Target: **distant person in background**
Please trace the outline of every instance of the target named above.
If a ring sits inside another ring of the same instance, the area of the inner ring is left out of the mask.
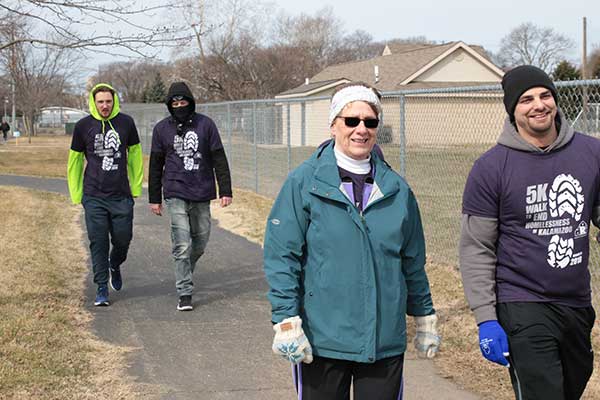
[[[3,140],[6,144],[7,140],[7,137],[8,133],[10,130],[10,126],[7,121],[3,119],[2,123],[0,125],[0,129],[2,132],[3,138]]]
[[[131,117],[120,112],[119,99],[115,90],[107,84],[101,83],[92,88],[89,97],[89,106],[90,114],[77,122],[74,128],[68,163],[68,186],[73,204],[83,204],[92,262],[94,283],[98,286],[94,306],[109,306],[108,283],[116,291],[121,290],[123,284],[120,266],[126,259],[133,232],[133,217],[134,197],[141,196],[143,173],[143,160],[141,144],[135,124]],[[84,160],[88,161],[84,173]]]
[[[379,93],[364,82],[352,82],[340,86],[333,95],[330,106],[329,125],[333,139],[319,147],[310,158],[292,172],[285,181],[268,217],[264,246],[264,269],[270,289],[268,295],[272,307],[271,320],[275,332],[272,350],[293,364],[294,381],[299,398],[306,400],[349,400],[352,386],[354,400],[396,400],[402,398],[404,355],[406,348],[406,315],[414,316],[417,331],[415,345],[420,355],[432,358],[436,353],[441,340],[436,331],[437,321],[425,268],[425,242],[417,200],[406,182],[385,163],[374,149],[382,111]]]
[[[166,105],[171,115],[157,123],[153,130],[149,171],[149,200],[151,213],[162,215],[162,204],[163,196],[171,219],[172,254],[175,266],[175,284],[178,296],[177,311],[189,311],[193,309],[192,297],[194,285],[192,278],[197,262],[203,254],[209,239],[211,226],[210,202],[217,197],[216,176],[220,206],[227,207],[232,203],[232,192],[230,170],[218,130],[212,119],[205,115],[195,112],[195,100],[188,86],[183,82],[175,82],[169,88],[166,100]]]
[[[600,140],[574,131],[558,106],[557,91],[549,76],[537,67],[526,65],[509,70],[503,78],[504,103],[507,115],[497,144],[476,161],[468,177],[463,195],[462,226],[459,249],[460,265],[465,293],[478,325],[481,354],[490,361],[508,367],[516,400],[579,400],[594,369],[591,336],[596,314],[592,306],[589,264],[590,221],[599,226],[600,196]]]

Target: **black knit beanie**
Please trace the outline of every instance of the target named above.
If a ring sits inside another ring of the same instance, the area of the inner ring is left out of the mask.
[[[555,101],[558,105],[557,95],[557,91],[550,77],[540,68],[530,65],[521,65],[505,73],[502,80],[502,87],[504,91],[504,102],[505,108],[511,120],[514,121],[514,111],[521,95],[528,90],[535,87],[543,87],[549,89]]]

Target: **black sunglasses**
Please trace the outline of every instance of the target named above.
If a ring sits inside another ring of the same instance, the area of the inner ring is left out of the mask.
[[[344,122],[347,127],[357,127],[361,121],[363,121],[366,128],[377,128],[380,121],[376,118],[371,118],[363,119],[356,117],[348,117],[338,116],[338,118],[343,118]]]

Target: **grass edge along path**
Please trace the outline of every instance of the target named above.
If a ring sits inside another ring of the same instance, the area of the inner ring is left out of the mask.
[[[110,345],[99,340],[92,335],[90,326],[91,314],[84,309],[83,289],[87,271],[87,252],[84,245],[80,222],[81,212],[79,207],[69,205],[65,197],[57,194],[19,188],[0,186],[0,195],[5,210],[0,237],[3,249],[0,255],[2,270],[0,277],[0,367],[0,399],[95,399],[102,394],[112,399],[133,399],[134,385],[127,381],[125,370],[127,349]]]

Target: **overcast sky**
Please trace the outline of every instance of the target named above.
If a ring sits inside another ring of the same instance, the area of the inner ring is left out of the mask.
[[[331,6],[335,15],[343,24],[344,32],[348,34],[358,29],[368,32],[377,41],[384,41],[389,39],[422,36],[437,42],[462,41],[468,44],[477,44],[492,52],[497,53],[500,47],[501,39],[521,23],[531,22],[540,27],[550,27],[573,40],[577,46],[565,57],[576,65],[581,64],[583,17],[587,16],[587,41],[588,55],[594,46],[600,47],[600,0],[550,0],[546,1],[506,0],[493,2],[486,0],[298,0],[262,0],[274,5],[274,15],[282,10],[289,15],[297,15],[301,13],[312,15],[324,7]],[[82,72],[85,76],[94,74],[101,63],[118,59],[92,56]],[[170,50],[163,50],[160,57],[167,62],[171,54]],[[164,20],[164,16],[157,16],[159,21]],[[167,0],[152,0],[159,3]]]
[[[478,44],[493,52],[498,52],[501,39],[515,27],[524,22],[531,22],[542,27],[550,27],[574,40],[577,46],[568,58],[579,65],[581,58],[583,16],[587,16],[588,34],[588,53],[592,48],[593,44],[600,45],[600,0],[551,0],[547,1],[507,0],[494,1],[482,0],[349,0],[340,1],[320,0],[271,0],[290,14],[306,13],[311,14],[325,6],[332,6],[335,13],[344,24],[345,30],[351,32],[357,29],[361,29],[371,34],[376,41],[400,37],[425,36],[430,40],[441,42],[461,40],[469,44]]]

